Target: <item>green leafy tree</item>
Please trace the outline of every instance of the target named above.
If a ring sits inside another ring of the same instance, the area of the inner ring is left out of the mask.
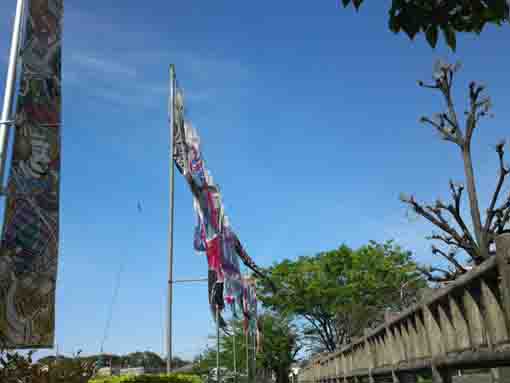
[[[220,339],[220,365],[232,372],[234,371],[234,340],[235,342],[235,365],[238,372],[246,373],[246,338],[244,334],[242,321],[236,320],[230,321],[230,330],[231,336],[228,336],[222,333]],[[216,345],[212,347],[208,347],[198,356],[195,359],[194,373],[201,375],[208,374],[211,369],[216,368]],[[216,341],[216,336],[211,335],[210,337],[211,341]],[[252,355],[252,344],[250,343],[248,347],[250,348],[250,355]]]
[[[424,33],[430,46],[435,47],[438,40],[439,32],[443,34],[448,45],[454,50],[456,49],[456,32],[464,32],[480,34],[487,23],[501,25],[508,22],[509,8],[507,0],[392,0],[389,12],[389,29],[395,33],[403,31],[412,39],[419,33]],[[358,10],[364,0],[341,0],[345,7],[351,4]]]
[[[157,354],[153,352],[147,351],[142,352],[138,351],[126,355],[121,357],[121,365],[137,366],[149,368],[161,368],[166,365],[165,361]],[[173,361],[179,365],[177,366],[176,364],[172,364],[172,366],[177,368],[182,366],[182,360],[178,359]]]
[[[298,330],[287,317],[277,313],[266,312],[259,316],[261,331],[261,344],[256,355],[257,372],[270,371],[274,373],[278,383],[287,383],[291,364],[295,362],[297,354],[302,347]],[[242,321],[230,321],[231,336],[222,335],[220,341],[220,366],[234,373],[234,355],[238,374],[246,374],[247,369],[246,348],[246,339],[243,329]],[[195,359],[194,373],[198,375],[207,375],[211,369],[216,368],[216,347],[209,347]],[[254,376],[251,362],[253,355],[253,340],[250,336],[249,344],[250,360],[250,375]],[[234,341],[235,343],[235,355],[234,352]]]
[[[425,285],[411,258],[411,253],[403,250],[390,241],[383,244],[372,243],[357,250],[344,246],[332,251],[323,252],[313,256],[301,257],[294,261],[285,260],[273,266],[269,270],[277,289],[275,294],[264,281],[260,281],[259,296],[265,306],[272,310],[294,319],[302,328],[308,340],[319,346],[319,350],[332,351],[350,342],[352,338],[361,335],[364,328],[377,326],[383,319],[385,310],[397,311],[414,302],[418,289]]]
[[[94,364],[80,357],[79,352],[71,358],[64,358],[56,360],[48,364],[33,361],[33,352],[29,352],[28,355],[23,355],[13,351],[3,350],[0,353],[0,382],[7,383],[87,383],[94,374]]]
[[[302,347],[302,343],[300,337],[298,328],[292,322],[289,318],[275,313],[266,313],[260,317],[262,332],[261,351],[258,356],[260,365],[265,369],[273,372],[277,383],[288,383],[291,365],[295,362],[298,354]]]

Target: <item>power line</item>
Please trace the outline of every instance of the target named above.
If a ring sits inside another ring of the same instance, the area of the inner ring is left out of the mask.
[[[113,308],[117,298],[120,285],[121,275],[123,268],[123,263],[120,263],[116,278],[116,281],[112,298],[109,309],[109,312],[104,332],[103,337],[100,348],[100,352],[102,355],[105,342],[108,336],[110,328],[113,315]],[[137,211],[139,214],[142,213],[142,206],[140,201],[137,201]]]
[[[100,353],[103,353],[103,350],[104,344],[107,338],[110,327],[113,314],[113,309],[118,293],[118,292],[120,285],[120,278],[123,266],[124,265],[120,264],[119,269],[117,273],[116,283],[114,288],[114,292],[112,298],[111,305],[110,303],[109,313],[104,332],[103,338],[101,344]]]

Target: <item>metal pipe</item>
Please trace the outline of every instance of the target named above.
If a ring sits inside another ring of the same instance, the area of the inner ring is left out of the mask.
[[[246,332],[246,362],[247,378],[248,383],[250,380],[249,355],[249,325],[248,328]]]
[[[218,383],[221,381],[220,366],[220,335],[219,314],[219,305],[216,305],[216,331],[217,343],[216,364],[216,380]]]
[[[170,191],[169,208],[169,231],[168,254],[168,261],[169,265],[168,276],[168,291],[167,324],[167,373],[170,374],[172,367],[172,314],[173,292],[173,240],[174,218],[174,164],[173,160],[174,144],[174,115],[175,93],[176,79],[175,72],[175,68],[172,63],[170,66],[170,78],[169,111],[170,137],[171,142],[170,149],[170,162],[169,187]]]
[[[253,342],[253,376],[254,382],[255,382],[257,374],[256,357],[256,346],[257,342],[256,335],[256,329],[254,329],[252,340]],[[256,324],[255,325],[256,327]]]
[[[233,327],[233,359],[234,377],[234,383],[237,383],[237,372],[236,353],[236,342],[235,325],[233,321],[234,326]]]
[[[9,125],[12,123],[11,116],[14,92],[16,87],[16,69],[19,50],[24,4],[24,0],[17,0],[17,4],[12,35],[5,90],[2,112],[0,119],[0,186],[3,192],[6,158],[7,157]]]
[[[172,283],[180,283],[197,282],[207,282],[208,280],[208,278],[198,278],[196,279],[183,279],[173,280]]]

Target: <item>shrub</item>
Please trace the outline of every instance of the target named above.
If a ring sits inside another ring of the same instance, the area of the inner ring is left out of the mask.
[[[171,374],[169,375],[148,375],[132,376],[134,375],[121,376],[101,377],[90,380],[89,383],[202,383],[201,379],[197,376],[193,375],[177,374]]]
[[[87,363],[80,359],[78,354],[73,358],[69,358],[47,365],[43,365],[39,363],[34,363],[32,359],[32,351],[25,356],[13,351],[0,350],[0,382],[5,383],[87,383],[93,374],[93,364]]]

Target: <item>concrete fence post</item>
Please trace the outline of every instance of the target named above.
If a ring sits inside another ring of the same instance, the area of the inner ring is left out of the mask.
[[[505,317],[507,328],[510,332],[510,260],[510,232],[496,237],[496,253],[499,275],[500,279],[499,286]]]
[[[370,332],[370,329],[366,328],[364,330],[365,344],[365,348],[368,355],[367,354],[368,364],[368,379],[369,383],[376,383],[372,374],[372,370],[375,368],[375,364],[376,362],[374,353],[372,352],[372,348],[371,344],[368,339],[368,336]]]
[[[435,383],[452,383],[452,371],[447,369],[439,369],[435,366],[432,366],[432,382]]]

